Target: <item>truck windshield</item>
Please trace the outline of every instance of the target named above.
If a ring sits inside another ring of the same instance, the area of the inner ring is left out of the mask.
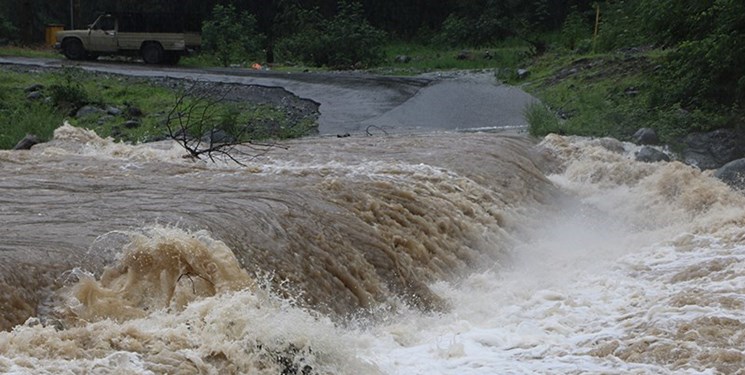
[[[116,24],[116,20],[111,16],[102,16],[102,17],[98,19],[98,20],[94,26],[94,28],[100,30],[111,31],[115,30]]]

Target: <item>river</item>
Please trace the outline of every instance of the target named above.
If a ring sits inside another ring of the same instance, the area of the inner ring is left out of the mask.
[[[15,374],[107,373],[128,374],[522,374],[735,373],[745,365],[745,198],[709,175],[677,162],[648,164],[633,161],[634,146],[607,147],[610,141],[552,135],[538,141],[519,135],[438,132],[380,137],[313,137],[283,143],[265,153],[247,148],[243,167],[228,160],[207,163],[183,158],[184,150],[168,142],[137,145],[119,144],[67,125],[57,129],[54,140],[27,151],[0,151],[0,213],[3,217],[0,252],[0,372]]]

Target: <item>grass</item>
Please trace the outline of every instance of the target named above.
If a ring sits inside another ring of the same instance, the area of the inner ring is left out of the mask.
[[[56,51],[51,47],[42,46],[30,47],[25,47],[11,46],[0,46],[0,56],[6,57],[7,56],[29,57],[32,58],[62,58],[62,55]]]
[[[640,49],[633,52],[579,53],[556,46],[538,59],[528,59],[529,50],[522,42],[512,40],[491,48],[468,49],[440,48],[414,43],[396,42],[386,45],[384,62],[369,72],[392,75],[414,75],[427,72],[449,70],[494,70],[501,81],[518,86],[540,99],[543,104],[527,108],[525,114],[531,125],[529,131],[538,137],[552,132],[590,136],[610,136],[626,141],[641,127],[655,128],[663,142],[672,143],[686,132],[694,130],[706,131],[732,124],[733,115],[724,111],[708,110],[686,110],[674,105],[662,105],[666,89],[656,81],[657,69],[664,61],[668,52],[660,49]],[[174,93],[161,87],[155,87],[143,81],[132,84],[131,78],[123,83],[122,78],[97,76],[80,80],[86,93],[96,93],[87,99],[92,103],[139,107],[147,114],[140,128],[120,130],[121,118],[111,118],[98,124],[99,119],[71,120],[78,125],[93,128],[103,136],[120,134],[120,140],[143,141],[163,133],[158,124],[163,121],[164,111],[173,105]],[[0,106],[0,121],[9,118],[16,123],[22,120],[22,108],[28,108],[28,103],[22,104],[21,88],[31,84],[30,80],[4,73],[0,76],[3,102]],[[220,66],[210,55],[202,54],[182,59],[181,65],[196,67]],[[51,53],[47,50],[28,50],[12,47],[0,48],[0,54],[32,56]],[[325,69],[291,65],[272,64],[270,69],[283,72],[320,71]],[[7,148],[11,140],[23,135],[21,131],[3,129],[0,141],[0,147]],[[42,108],[35,108],[40,117],[37,121],[43,124],[64,116]],[[277,119],[281,114],[265,108],[243,109],[259,117]],[[529,69],[530,77],[519,81],[514,73],[520,67]],[[42,136],[50,132],[43,127],[37,130]],[[408,56],[409,62],[398,61],[398,56]],[[44,80],[54,80],[48,76]]]
[[[76,68],[68,68],[55,72],[17,72],[0,67],[0,149],[10,149],[27,134],[34,134],[43,141],[49,140],[57,127],[67,120],[73,125],[95,130],[101,137],[111,137],[118,141],[137,143],[165,137],[166,131],[164,124],[169,112],[175,105],[177,98],[184,94],[182,90],[169,88],[144,79],[89,73]],[[289,126],[285,111],[271,106],[246,103],[220,102],[215,107],[216,113],[232,115],[239,124],[272,124],[273,132],[254,130],[251,135],[253,139],[270,137],[281,138],[290,138],[302,135],[302,129],[311,129],[316,123],[301,124],[297,126]],[[84,105],[91,105],[103,110],[99,113],[76,119],[74,115],[76,110]],[[37,84],[43,85],[42,98],[32,100],[27,98],[27,88]],[[114,115],[104,113],[107,107],[114,107],[122,110],[122,114]],[[126,120],[137,119],[141,125],[130,128],[123,126]],[[140,117],[128,113],[127,108],[136,108],[143,113]],[[186,98],[187,105],[194,99]]]
[[[648,52],[633,54],[612,53],[578,55],[565,52],[563,53],[550,53],[542,57],[533,64],[531,80],[523,85],[524,89],[541,99],[557,119],[549,126],[543,117],[537,117],[540,121],[531,124],[530,133],[540,136],[553,132],[589,136],[610,136],[627,141],[640,127],[652,127],[657,129],[663,139],[669,139],[675,136],[673,129],[660,126],[661,119],[666,114],[652,107],[652,99],[658,89],[652,78],[658,56]]]
[[[527,106],[524,113],[526,119],[530,125],[529,130],[530,134],[534,136],[545,135],[552,132],[557,132],[562,133],[563,131],[556,129],[561,129],[561,125],[558,118],[550,109],[540,102],[533,102]]]
[[[415,43],[396,42],[386,45],[384,51],[385,57],[383,63],[370,71],[381,74],[404,75],[413,75],[432,71],[455,70],[474,70],[510,68],[515,69],[523,62],[528,51],[527,47],[517,44],[509,43],[491,48],[479,48],[475,49],[461,48],[438,48]],[[403,62],[397,60],[402,56],[406,56],[409,61]]]

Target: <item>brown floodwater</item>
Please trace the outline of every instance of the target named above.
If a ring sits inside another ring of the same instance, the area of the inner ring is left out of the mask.
[[[2,153],[2,190],[3,240],[0,246],[4,312],[1,326],[5,330],[37,314],[45,299],[66,280],[65,272],[75,269],[100,275],[104,266],[113,264],[129,237],[122,234],[153,226],[174,227],[187,231],[208,231],[214,239],[224,242],[251,279],[269,272],[274,279],[286,282],[304,305],[339,317],[400,299],[423,309],[446,310],[448,305],[429,290],[428,282],[455,277],[484,264],[499,264],[509,240],[512,210],[547,200],[552,186],[535,165],[525,137],[476,134],[423,135],[389,138],[319,138],[288,142],[253,160],[245,168],[229,161],[216,165],[181,158],[182,151],[170,144],[134,146],[115,144],[69,126],[60,130],[56,140],[27,152]],[[169,277],[188,283],[183,274],[216,282],[215,277],[177,265]],[[168,266],[153,263],[155,273]],[[168,306],[167,290],[160,306]],[[175,262],[186,262],[176,256],[168,255]]]
[[[636,146],[612,141],[550,135],[538,142],[525,136],[482,133],[436,133],[379,137],[309,138],[278,144],[266,153],[246,147],[238,165],[230,160],[196,161],[184,157],[185,151],[170,142],[135,145],[118,144],[67,124],[57,130],[54,140],[27,151],[0,151],[0,373],[243,374],[324,374],[665,373],[738,373],[745,365],[745,198],[705,172],[679,163],[642,163],[632,160]]]

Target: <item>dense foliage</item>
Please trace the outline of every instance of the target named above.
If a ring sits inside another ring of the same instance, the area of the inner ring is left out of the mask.
[[[742,106],[745,102],[745,22],[745,2],[738,0],[718,0],[706,2],[692,1],[654,1],[646,0],[642,2],[649,6],[649,10],[644,14],[651,32],[659,33],[660,41],[677,47],[667,61],[666,80],[671,84],[669,101],[679,102],[682,106],[700,108],[714,104],[737,105]],[[663,8],[664,3],[670,7]]]
[[[216,56],[222,65],[226,67],[233,63],[239,64],[249,59],[262,55],[263,36],[257,32],[256,21],[255,17],[246,11],[238,12],[233,5],[224,6],[217,4],[213,10],[211,18],[205,21],[202,27],[202,34],[203,48]]]
[[[287,61],[295,61],[317,66],[328,66],[334,68],[352,68],[369,67],[381,61],[383,56],[382,47],[385,40],[385,33],[371,26],[364,17],[361,4],[343,2],[337,15],[330,19],[324,20],[317,9],[305,10],[294,6],[282,20],[285,27],[293,32],[277,41],[277,52],[280,58]]]
[[[586,131],[586,126],[577,126],[578,132],[626,131],[640,121],[651,121],[642,125],[661,127],[671,134],[735,125],[742,122],[745,97],[745,7],[743,0],[434,0],[359,0],[352,2],[345,0],[186,0],[178,2],[161,0],[0,0],[0,36],[27,42],[41,41],[46,23],[63,23],[69,26],[72,17],[78,27],[91,21],[100,10],[118,10],[167,12],[202,30],[206,48],[223,64],[241,62],[249,56],[263,61],[343,68],[372,67],[382,61],[382,46],[413,40],[432,49],[480,50],[484,59],[498,60],[497,47],[519,47],[524,66],[538,62],[545,53],[571,65],[571,60],[594,59],[619,62],[623,76],[603,89],[603,97],[586,101],[605,113],[608,126]],[[631,52],[644,54],[635,67],[622,58],[597,58],[602,54],[627,54]],[[595,71],[594,64],[595,78],[617,74],[611,69]],[[515,66],[500,70],[499,78],[509,79]],[[463,60],[476,61],[478,55],[463,53]],[[626,83],[634,87],[612,87]],[[70,3],[76,11],[70,16]],[[629,111],[620,114],[619,107]]]

